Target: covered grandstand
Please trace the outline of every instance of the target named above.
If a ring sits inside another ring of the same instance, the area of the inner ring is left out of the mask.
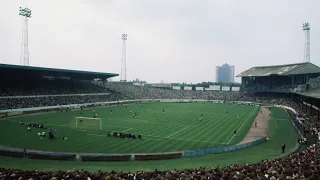
[[[77,80],[90,80],[94,79],[99,78],[103,80],[114,77],[118,76],[118,74],[112,73],[95,72],[78,70],[59,69],[53,68],[38,67],[32,66],[25,66],[6,64],[0,64],[0,76],[1,80],[4,80],[16,78],[22,79],[20,78],[32,78],[30,79],[39,78],[51,78],[55,79],[56,78],[61,79],[61,78]]]
[[[118,76],[118,74],[72,70],[37,67],[12,65],[6,64],[0,64],[0,79],[1,83],[0,90],[0,95],[1,101],[0,106],[0,110],[26,108],[44,106],[53,106],[70,104],[89,103],[93,103],[101,101],[109,101],[116,98],[117,93],[112,93],[104,87],[91,83],[95,79],[100,79],[103,83],[107,78]]]
[[[242,77],[242,88],[244,91],[267,92],[283,92],[298,91],[301,89],[306,89],[306,85],[311,78],[315,78],[320,76],[320,68],[312,63],[298,63],[296,64],[291,64],[271,66],[263,66],[253,67],[241,73],[237,77]]]
[[[320,94],[320,83],[319,79],[320,73],[320,68],[312,63],[298,63],[296,64],[292,64],[272,66],[267,66],[253,67],[241,73],[237,77],[242,77],[242,91],[246,93],[245,97],[251,97],[253,101],[258,101],[273,104],[279,104],[286,105],[295,109],[300,109],[291,117],[298,122],[297,126],[301,126],[302,132],[306,131],[306,129],[310,129],[316,137],[320,139],[319,129],[320,125],[320,104],[319,100]],[[313,138],[312,143],[317,141]],[[289,100],[292,102],[285,102]]]

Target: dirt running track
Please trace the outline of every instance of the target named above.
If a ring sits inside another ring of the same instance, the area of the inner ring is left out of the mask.
[[[262,106],[260,111],[252,124],[249,130],[244,138],[239,144],[241,144],[251,142],[262,138],[267,136],[268,134],[269,126],[270,114],[271,114],[270,110],[265,107]],[[255,123],[257,123],[257,127],[255,127]]]

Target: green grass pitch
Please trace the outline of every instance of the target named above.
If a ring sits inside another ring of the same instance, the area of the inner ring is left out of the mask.
[[[99,125],[96,120],[84,120],[83,124],[76,126],[76,117],[80,117],[80,111],[60,112],[9,118],[0,120],[0,144],[15,147],[48,151],[65,152],[106,153],[137,153],[160,152],[166,152],[201,149],[236,144],[242,140],[256,116],[260,108],[255,106],[224,104],[202,103],[152,103],[148,104],[136,104],[128,105],[128,110],[120,110],[120,108],[125,109],[124,106],[117,106],[88,109],[83,109],[83,116],[93,118],[93,110],[98,113],[102,121],[102,130],[99,129]],[[19,125],[20,120],[27,122],[31,122],[42,123],[48,127],[56,130],[55,135],[57,139],[52,141],[48,140],[47,138],[41,139],[36,134],[44,130],[33,127],[31,131],[27,131],[27,127]],[[142,140],[136,139],[124,139],[112,137],[106,137],[106,132],[121,132],[138,134],[142,134]],[[138,114],[136,119],[129,113],[129,109]],[[234,129],[238,130],[237,138],[233,138],[233,134]],[[66,140],[62,140],[63,135],[69,138]],[[203,115],[202,121],[198,121],[202,113]],[[236,119],[238,115],[241,119]]]
[[[88,171],[98,171],[96,170],[111,171],[113,170],[118,171],[130,172],[139,171],[153,171],[154,169],[163,170],[181,169],[205,167],[207,168],[219,166],[219,167],[236,164],[252,163],[278,156],[283,155],[281,149],[281,144],[286,142],[288,152],[297,148],[297,133],[285,111],[279,108],[272,108],[271,118],[269,122],[269,140],[259,145],[237,151],[227,153],[212,155],[196,158],[188,158],[171,160],[155,161],[143,161],[121,162],[102,162],[62,161],[41,160],[20,158],[2,157],[0,155],[0,167],[13,168],[19,168],[31,170],[37,169],[38,170],[45,170],[49,171],[54,170],[84,169]]]

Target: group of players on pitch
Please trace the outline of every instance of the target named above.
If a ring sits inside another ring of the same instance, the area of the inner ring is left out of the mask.
[[[137,118],[138,114],[137,113],[138,108],[135,109],[135,112],[132,111],[132,107],[133,108],[131,104],[130,108],[127,107],[129,106],[125,105],[124,109],[121,105],[120,110],[120,112],[124,111],[128,111],[129,110],[129,113],[133,115],[132,116],[133,118]],[[93,118],[99,118],[99,114],[93,110]],[[82,118],[83,116],[83,107],[79,107],[81,108],[81,112],[80,114]],[[167,107],[166,107],[165,108],[164,107],[162,111],[164,114],[167,109]],[[113,113],[112,108],[110,111],[111,116]],[[153,114],[156,115],[156,111],[154,110],[153,109]],[[79,123],[82,124],[83,120],[80,120]],[[141,105],[141,109],[142,108],[145,106]]]
[[[138,114],[137,113],[138,108],[134,109],[137,111],[133,112],[132,109],[132,105],[130,106],[130,110],[127,105],[125,105],[124,109],[121,105],[120,110],[120,112],[125,111],[127,111],[129,109],[129,113],[133,115],[131,116],[136,119]],[[93,110],[93,118],[98,118],[99,116],[99,114]],[[199,118],[199,121],[202,121],[204,117],[203,118],[203,114],[201,114]],[[167,109],[167,107],[165,107],[164,109],[163,107],[162,113],[164,114]],[[236,137],[237,131],[237,129],[235,129],[234,132],[234,137]],[[82,110],[84,109],[81,106],[81,118],[83,114]],[[240,117],[239,115],[236,117],[238,121],[239,119],[240,121]],[[113,113],[112,108],[110,111],[111,116]],[[156,111],[154,110],[153,109],[153,114],[156,115]],[[257,123],[255,120],[255,127],[257,127]],[[82,124],[82,120],[80,120],[80,124]],[[143,105],[141,105],[141,108],[143,108]],[[226,114],[228,114],[228,111],[226,111]],[[262,113],[262,111],[259,112]]]
[[[131,113],[133,118],[137,118],[138,114],[137,113],[138,109],[136,106],[135,112],[132,111],[132,107],[133,108],[131,104],[129,111],[130,115]],[[122,108],[120,108],[120,112],[125,111],[129,110],[128,109],[128,106],[125,106],[125,108],[120,107]],[[164,109],[163,107],[162,113],[164,114],[167,109],[167,107],[165,107]],[[153,110],[153,114],[156,115],[156,110]],[[142,108],[145,106],[141,105],[141,109]],[[112,115],[112,111],[111,109],[111,113]]]

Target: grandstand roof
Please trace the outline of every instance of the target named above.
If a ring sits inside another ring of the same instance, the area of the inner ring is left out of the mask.
[[[16,77],[24,77],[28,78],[28,77],[32,78],[43,77],[43,76],[57,78],[62,78],[60,77],[66,78],[82,80],[91,80],[97,78],[106,79],[112,77],[118,76],[118,74],[110,73],[94,72],[78,70],[59,69],[53,68],[38,67],[32,66],[25,66],[6,64],[0,64],[0,76],[3,77],[9,78]]]
[[[264,76],[279,75],[283,76],[290,75],[301,74],[320,73],[320,68],[317,66],[311,63],[298,63],[296,64],[277,65],[273,66],[263,66],[253,67],[248,70],[245,71],[236,76],[237,77],[251,77]]]

